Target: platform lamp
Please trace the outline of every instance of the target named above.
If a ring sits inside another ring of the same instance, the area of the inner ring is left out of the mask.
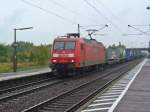
[[[150,10],[150,6],[148,6],[147,9]]]
[[[149,42],[149,54],[150,52],[150,40]],[[150,10],[150,6],[148,6],[147,9]],[[149,24],[149,26],[150,26],[150,25]]]
[[[12,45],[13,49],[14,47],[13,60],[13,72],[16,72],[17,70],[17,50],[16,50],[18,46],[18,44],[16,40],[16,31],[18,30],[22,30],[33,29],[33,27],[26,27],[24,28],[15,28],[14,31],[14,41]]]

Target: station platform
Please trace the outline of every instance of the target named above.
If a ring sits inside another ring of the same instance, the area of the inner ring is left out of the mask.
[[[113,84],[107,89],[100,93],[96,96],[90,101],[78,110],[75,112],[150,112],[150,59],[145,59],[119,80]]]
[[[133,83],[128,90],[128,91],[122,99],[114,110],[114,112],[150,112],[150,59],[147,59],[147,60],[139,73],[135,79]]]
[[[41,68],[38,69],[34,69],[25,71],[14,72],[8,73],[0,73],[0,81],[9,80],[18,78],[32,76],[40,74],[45,73],[51,72],[50,68],[48,67],[44,68],[39,69]]]

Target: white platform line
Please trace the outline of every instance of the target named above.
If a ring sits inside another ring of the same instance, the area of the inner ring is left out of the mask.
[[[124,90],[126,88],[111,88],[108,90]]]
[[[101,96],[97,98],[105,98],[114,97],[118,97],[120,95],[113,95],[109,96]]]
[[[113,88],[125,88],[127,86],[112,86],[114,87],[110,87]]]
[[[100,108],[90,109],[83,110],[80,112],[91,112],[103,110],[108,110],[110,108],[108,107],[104,108]]]
[[[121,82],[123,83],[116,83],[119,85],[125,85],[129,82],[123,82],[125,83]]]
[[[121,84],[117,83],[116,85],[113,85],[118,87],[121,86],[119,87],[125,86],[125,84]]]
[[[129,78],[127,77],[128,78],[124,77],[122,81],[129,81]]]
[[[125,86],[113,86],[110,88],[123,88]]]
[[[126,82],[128,81],[124,82],[118,82],[117,84],[125,85],[130,81]]]
[[[112,106],[109,110],[108,112],[113,112],[116,107],[125,94],[128,90],[131,85],[135,79],[137,75],[138,75],[145,63],[146,63],[147,59],[145,59],[142,63],[140,67],[133,77],[131,81],[129,83],[125,89],[119,97]]]
[[[116,87],[117,86],[126,86],[129,82],[125,83],[117,83]]]
[[[121,93],[122,92],[118,92],[114,93],[105,93],[102,95],[120,95]]]
[[[109,90],[106,92],[122,92],[124,90]]]
[[[105,94],[110,94],[108,93],[113,94],[122,93],[119,91],[118,93],[117,91],[115,92],[111,91],[113,92],[107,91],[103,94],[107,93]]]
[[[119,80],[121,81],[117,82],[122,84],[123,82],[123,84],[129,82],[129,80],[124,80],[126,81],[123,80]]]
[[[121,84],[116,84],[113,86],[111,87],[125,87],[125,85],[124,84],[120,85]]]
[[[92,104],[87,107],[90,107],[99,106],[104,105],[113,104],[113,102],[107,102],[109,103],[104,103]]]
[[[96,100],[93,102],[98,102],[105,101],[109,101],[116,100],[116,98],[112,98],[110,99],[104,99]]]

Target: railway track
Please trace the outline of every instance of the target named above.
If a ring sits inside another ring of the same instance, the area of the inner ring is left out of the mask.
[[[6,89],[0,91],[0,102],[2,102],[12,99],[10,98],[15,99],[15,97],[18,97],[22,95],[28,94],[39,89],[44,88],[48,86],[54,86],[52,85],[57,84],[63,81],[55,78],[48,78],[50,79],[41,80],[36,82],[28,83],[24,85],[14,87]]]
[[[24,110],[25,112],[29,110],[27,109],[30,108],[34,106],[34,105],[41,104],[41,102],[45,102],[48,101],[49,98],[54,99],[59,96],[64,96],[62,95],[66,93],[69,97],[70,92],[72,94],[71,90],[74,91],[79,89],[77,88],[83,87],[83,91],[85,87],[86,88],[84,85],[89,85],[96,81],[97,82],[96,80],[101,80],[98,82],[103,82],[102,80],[103,78],[105,83],[108,82],[108,78],[110,80],[109,76],[110,74],[114,74],[114,75],[120,70],[123,68],[129,67],[127,63],[122,65],[121,65],[112,69],[113,70],[106,70],[102,72],[101,71],[101,75],[97,74],[94,77],[94,74],[89,75],[80,77],[76,77],[67,79],[60,80],[57,82],[56,80],[48,81],[50,83],[45,83],[34,85],[31,84],[32,86],[28,88],[22,89],[19,90],[14,93],[8,93],[8,96],[0,97],[0,111],[7,112],[19,112]],[[102,83],[98,84],[96,85],[105,85]],[[134,63],[128,62],[133,66]],[[89,91],[93,89],[91,87],[91,89]],[[76,101],[75,99],[74,101]]]
[[[18,85],[11,87],[0,90],[0,96],[4,94],[12,92],[16,90],[17,90],[31,86],[35,86],[34,85],[46,82],[50,81],[56,78],[47,78],[49,79],[38,80],[40,81],[35,81],[23,84],[24,85]]]
[[[23,77],[15,79],[2,81],[0,83],[0,92],[4,91],[11,88],[16,88],[20,86],[23,86],[29,84],[30,86],[30,84],[35,82],[35,83],[40,81],[48,79],[53,77],[50,72],[47,73],[39,74],[32,76]]]
[[[71,90],[59,95],[49,99],[43,102],[29,108],[22,111],[23,112],[72,112],[79,108],[82,104],[86,103],[89,99],[96,95],[97,93],[101,91],[109,85],[115,80],[119,78],[124,74],[130,70],[134,65],[135,67],[135,63],[133,63],[128,66],[122,67],[124,68],[120,69],[114,73],[108,74],[101,77],[97,78],[94,80],[83,84]]]

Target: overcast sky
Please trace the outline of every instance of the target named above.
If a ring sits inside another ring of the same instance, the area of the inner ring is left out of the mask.
[[[101,35],[96,35],[95,34],[94,38],[104,43],[105,46],[110,45],[114,43],[122,42],[124,44],[128,47],[148,47],[148,41],[150,40],[150,36],[144,35],[146,34],[140,35],[130,35],[126,36],[123,34],[137,34],[141,33],[134,29],[126,27],[128,24],[133,25],[138,25],[134,27],[150,33],[150,26],[148,26],[150,23],[150,11],[145,8],[150,5],[150,0],[24,0],[25,2],[22,0],[1,0],[0,7],[0,43],[4,43],[9,44],[13,42],[13,29],[21,27],[34,27],[34,29],[30,30],[21,31],[17,31],[17,40],[19,41],[23,40],[24,41],[29,41],[35,44],[47,44],[51,43],[55,37],[60,35],[64,35],[69,32],[76,32],[78,22],[81,26],[90,25],[98,25],[100,26],[85,27],[81,27],[81,32],[83,36],[86,35],[85,28],[94,29],[98,29],[102,27],[106,24],[110,26],[96,33]],[[102,36],[101,34],[106,34]]]

